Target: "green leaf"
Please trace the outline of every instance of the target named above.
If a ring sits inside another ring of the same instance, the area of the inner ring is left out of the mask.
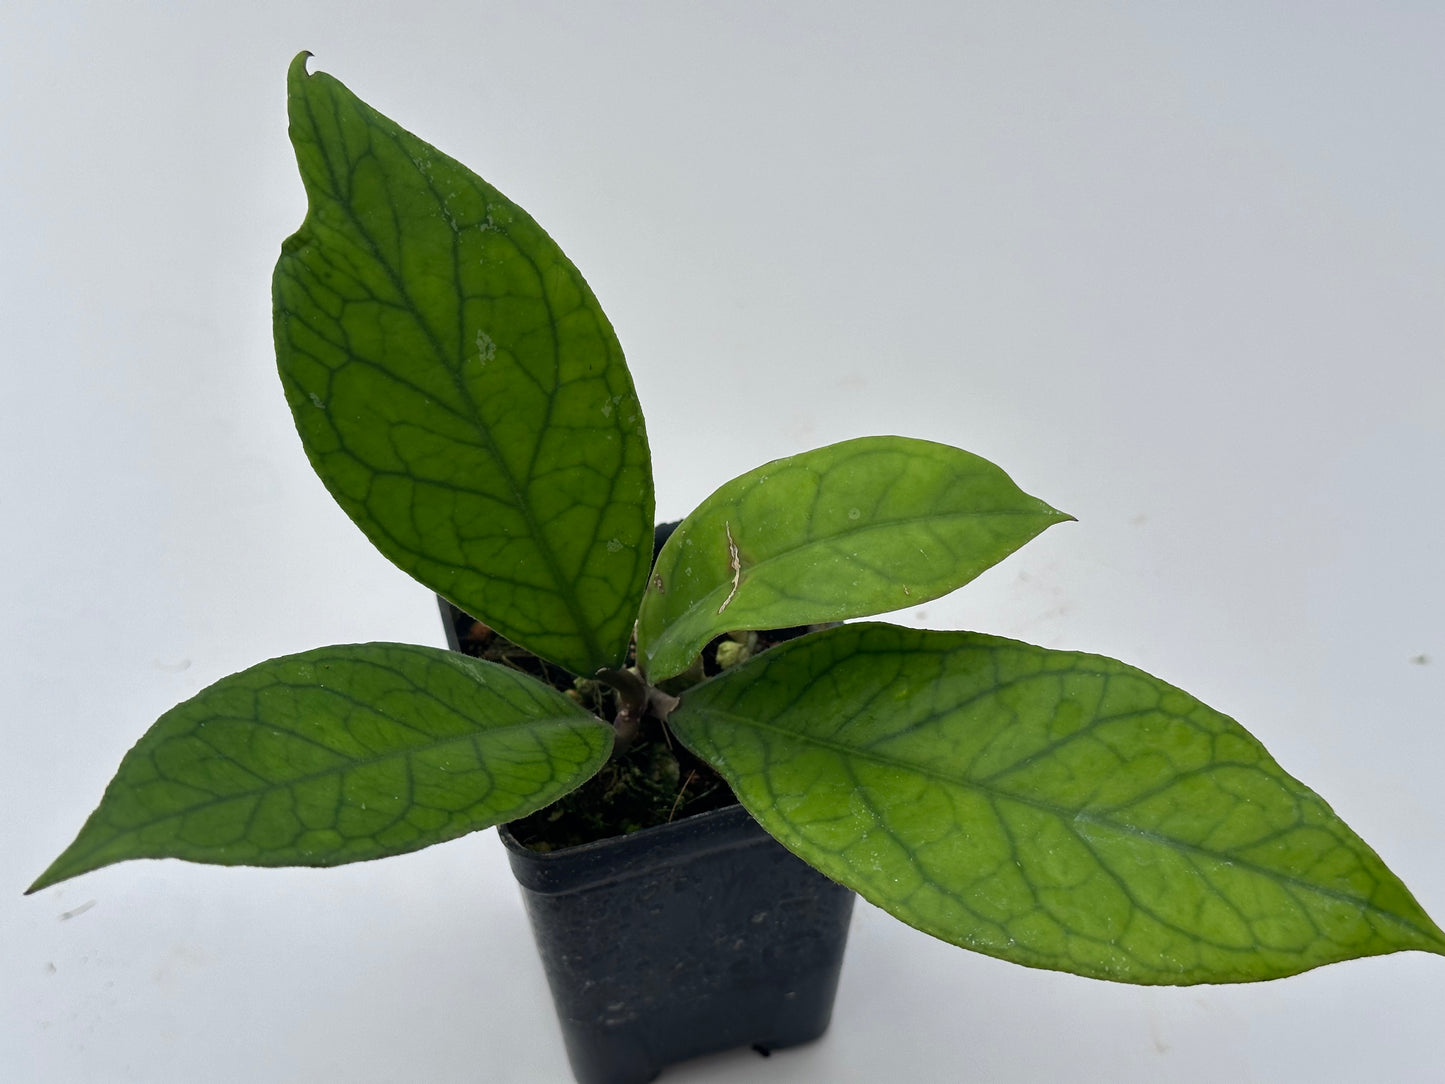
[[[1180,690],[1118,661],[974,634],[916,631],[876,623],[839,627],[784,644],[685,693],[670,725],[687,746],[718,768],[759,823],[797,854],[899,918],[944,940],[1013,962],[1145,985],[1251,981],[1288,975],[1334,961],[1415,948],[1445,954],[1445,937],[1379,858],[1317,795],[1285,773],[1244,728]]]
[[[683,671],[707,642],[727,631],[792,627],[887,612],[937,598],[965,584],[1053,524],[1073,518],[1022,492],[1000,468],[976,455],[945,445],[903,437],[868,437],[839,443],[769,463],[722,485],[681,524],[659,556],[642,605],[638,628],[639,660],[655,681]]]
[[[594,774],[610,754],[613,730],[555,690],[506,667],[427,647],[376,643],[325,648],[271,660],[223,679],[163,715],[124,758],[103,799],[76,839],[29,891],[126,859],[171,857],[223,865],[328,866],[408,852],[530,813],[570,791]]]
[[[472,172],[371,109],[330,76],[306,74],[304,53],[293,62],[288,78],[290,131],[309,204],[304,224],[283,246],[273,281],[275,343],[281,376],[308,457],[331,493],[383,554],[420,581],[531,651],[580,674],[622,662],[651,558],[654,490],[642,415],[615,333],[577,269],[529,216]]]

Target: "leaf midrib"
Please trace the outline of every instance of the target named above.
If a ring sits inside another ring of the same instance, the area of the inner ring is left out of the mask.
[[[923,765],[792,730],[754,718],[709,707],[693,707],[695,712],[728,720],[737,725],[767,731],[838,754],[865,759],[882,766],[907,770],[946,785],[955,786],[981,794],[991,802],[1005,801],[1023,805],[1070,823],[1080,820],[1101,825],[1154,844],[1205,857],[1213,861],[1244,868],[1273,881],[1299,888],[1334,901],[1365,909],[1440,946],[1439,935],[1373,903],[1261,866],[1256,862],[1215,851],[1201,845],[1176,840],[1157,832],[1120,822],[1107,816],[1068,809],[1041,799],[1013,794],[973,780],[959,780]],[[1445,951],[1443,945],[1435,951]]]
[[[484,736],[528,728],[540,724],[562,724],[570,730],[576,729],[574,724],[586,721],[562,716],[548,716],[540,719],[526,720],[436,740],[398,751],[348,761],[344,764],[316,771],[281,782],[258,786],[215,797],[133,827],[123,829],[83,853],[85,859],[120,839],[136,834],[143,829],[183,818],[227,803],[257,798],[271,792],[293,789],[333,776],[392,760],[405,760],[419,754],[462,742],[473,742]],[[207,717],[203,722],[222,720],[238,721],[257,727],[263,727],[306,740],[304,736],[273,724],[259,723],[244,717],[215,715]],[[235,764],[252,776],[257,774],[232,757],[218,754],[219,758]],[[193,728],[166,740],[173,740],[192,736]],[[185,782],[166,778],[167,782]]]
[[[902,525],[906,526],[935,522],[949,523],[956,520],[1022,516],[1056,517],[1053,522],[1067,522],[1066,514],[1050,509],[1043,511],[1016,509],[1002,509],[988,512],[956,512],[870,522],[869,524],[820,538],[811,538],[756,561],[743,565],[739,591],[750,573],[795,555],[813,546],[825,546],[841,540],[879,530],[890,530]],[[733,585],[730,576],[712,588],[669,622],[648,653],[653,659],[662,648],[687,639],[679,635],[667,635],[668,631],[681,626],[701,612],[713,608],[713,603]],[[690,528],[687,537],[691,536],[697,528]],[[920,600],[907,599],[904,605]],[[737,508],[736,501],[730,507]]]
[[[482,437],[488,452],[511,492],[515,506],[521,513],[536,547],[545,564],[554,585],[552,595],[562,601],[588,656],[594,661],[604,658],[593,629],[581,613],[575,593],[561,590],[569,582],[563,575],[554,550],[542,532],[531,505],[524,497],[524,490],[500,453],[496,442],[488,427],[483,424],[476,401],[461,379],[460,366],[448,366],[445,360],[447,355],[429,321],[424,319],[403,280],[383,255],[353,209],[349,193],[344,199],[330,156],[324,153],[320,156],[326,164],[333,194],[332,201],[341,207],[378,266],[382,269],[431,345],[433,354],[468,407],[472,426]],[[529,265],[541,286],[540,295],[549,317],[551,327],[550,342],[554,372],[560,375],[560,347],[551,305],[540,268],[511,238],[509,231],[495,227],[511,244],[512,251]],[[415,168],[415,161],[395,136],[376,125],[368,114],[381,117],[358,99],[357,103],[363,111],[362,119],[369,133],[379,133],[390,140]],[[311,96],[306,94],[304,98],[314,143],[320,149],[319,129]],[[456,264],[457,229],[448,218],[447,223],[451,238],[453,283],[457,283]],[[437,193],[430,178],[418,169],[417,173],[436,202]],[[328,95],[339,128],[341,124],[340,110],[332,90]],[[463,305],[458,304],[458,348],[466,337],[461,331]],[[548,417],[555,408],[556,386],[548,391]],[[309,206],[301,230],[312,226],[315,209]],[[462,566],[475,575],[482,575],[476,568]],[[356,360],[354,353],[347,348],[348,359]],[[307,72],[305,78],[309,80],[314,77]],[[483,191],[483,203],[489,204]],[[375,151],[368,150],[368,154],[374,157]],[[541,443],[539,439],[534,458]],[[353,170],[356,162],[349,162]],[[417,553],[425,559],[428,555]]]

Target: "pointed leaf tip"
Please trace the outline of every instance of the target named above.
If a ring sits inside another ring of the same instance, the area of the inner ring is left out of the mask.
[[[929,441],[893,436],[874,436],[841,442],[768,463],[722,485],[682,522],[660,554],[645,594],[638,625],[639,657],[653,679],[664,679],[684,670],[711,638],[729,631],[788,627],[879,614],[924,603],[962,586],[1055,523],[1074,519],[1022,491],[999,466],[964,450]]]
[[[223,679],[162,716],[124,758],[102,801],[74,841],[27,892],[127,859],[169,857],[220,865],[327,866],[405,853],[532,812],[578,786],[602,766],[612,747],[612,729],[551,688],[509,668],[437,649],[393,643],[329,647],[272,660]]]
[[[719,769],[759,823],[801,857],[902,920],[947,941],[1012,962],[1122,982],[1177,985],[1265,980],[1348,959],[1415,949],[1445,954],[1445,936],[1380,857],[1315,794],[1285,772],[1239,724],[1169,684],[1115,660],[968,633],[929,632],[873,623],[842,626],[783,644],[686,692],[670,724],[684,744]]]
[[[273,278],[274,335],[279,369],[296,426],[311,463],[338,503],[386,557],[431,589],[533,652],[581,675],[622,662],[651,560],[653,497],[650,457],[640,405],[613,329],[579,271],[533,219],[478,175],[377,112],[324,72],[308,77],[303,53],[292,62],[288,85],[290,133],[309,203],[305,222],[284,245]]]

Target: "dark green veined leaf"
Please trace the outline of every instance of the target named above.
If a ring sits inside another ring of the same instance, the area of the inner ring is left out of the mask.
[[[868,437],[839,443],[766,464],[721,486],[685,519],[660,555],[643,600],[638,629],[640,663],[656,681],[683,671],[709,640],[727,631],[789,627],[887,612],[936,598],[965,584],[1053,524],[1073,518],[1022,492],[999,467],[975,455],[946,445],[903,437]]]
[[[375,643],[324,648],[271,660],[223,679],[163,715],[124,758],[103,799],[76,839],[29,891],[126,859],[171,857],[223,865],[328,866],[408,852],[530,813],[575,788],[596,772],[611,752],[612,729],[551,688],[506,667],[431,648]]]
[[[717,767],[761,825],[804,859],[905,921],[950,942],[1021,964],[1146,985],[1249,981],[1288,975],[1338,960],[1415,949],[1445,954],[1445,937],[1376,854],[1311,791],[1288,775],[1239,724],[1162,681],[1109,658],[1044,649],[995,637],[864,624],[839,627],[782,645],[685,693],[670,722],[683,743]]]
[[[654,497],[642,413],[613,330],[577,269],[530,217],[475,174],[374,111],[326,74],[307,75],[303,53],[288,73],[290,132],[310,205],[303,226],[284,244],[273,282],[275,339],[280,373],[307,455],[337,501],[386,556],[417,579],[535,653],[582,674],[620,663],[626,650],[651,557]]]

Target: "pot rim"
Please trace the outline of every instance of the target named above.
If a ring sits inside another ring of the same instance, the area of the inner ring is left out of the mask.
[[[536,852],[519,843],[504,823],[496,827],[517,880],[530,891],[554,894],[580,891],[641,876],[660,865],[687,861],[698,856],[776,842],[739,803],[658,825],[549,852]]]

